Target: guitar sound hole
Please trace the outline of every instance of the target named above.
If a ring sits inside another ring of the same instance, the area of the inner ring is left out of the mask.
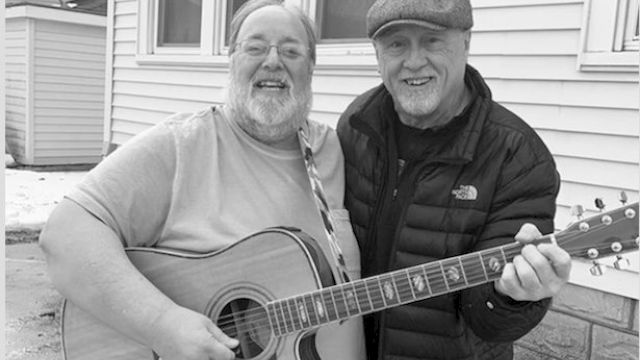
[[[271,336],[271,331],[269,321],[265,309],[258,303],[250,299],[236,299],[227,304],[222,310],[217,321],[217,326],[229,336],[238,339],[240,343],[235,350],[236,359],[249,359],[254,358],[261,354],[269,343]]]

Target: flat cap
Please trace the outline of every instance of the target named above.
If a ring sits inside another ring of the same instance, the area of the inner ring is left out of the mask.
[[[443,30],[448,28],[452,28],[465,30],[469,29],[473,26],[472,9],[469,0],[377,0],[369,9],[366,20],[368,36],[372,39],[376,37],[389,27],[401,24],[412,24],[429,28],[435,30]]]

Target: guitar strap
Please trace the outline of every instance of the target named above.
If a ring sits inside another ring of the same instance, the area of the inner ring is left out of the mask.
[[[305,163],[305,167],[309,178],[316,205],[321,216],[330,249],[338,268],[338,272],[342,282],[348,282],[349,278],[347,273],[345,261],[334,231],[334,222],[332,216],[328,207],[328,203],[320,180],[318,174],[313,157],[313,153],[307,136],[301,126],[298,131],[298,138]]]

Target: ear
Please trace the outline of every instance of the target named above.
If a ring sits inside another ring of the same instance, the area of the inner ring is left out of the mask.
[[[379,73],[381,72],[380,67],[380,55],[377,44],[373,39],[372,41],[372,45],[374,48],[375,53],[377,62],[377,72]]]
[[[463,34],[463,39],[465,48],[465,52],[468,56],[469,53],[470,45],[471,34],[471,30],[466,30]]]

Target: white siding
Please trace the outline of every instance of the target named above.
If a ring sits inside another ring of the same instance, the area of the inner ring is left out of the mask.
[[[583,0],[473,0],[475,25],[473,30],[469,62],[484,75],[497,101],[518,114],[537,130],[556,158],[563,181],[558,202],[558,228],[569,222],[569,206],[581,203],[588,211],[594,211],[593,199],[600,196],[611,208],[617,206],[617,193],[622,190],[626,191],[632,201],[637,201],[640,177],[638,171],[638,72],[580,72],[577,66],[584,6]],[[134,0],[115,0],[113,44],[113,79],[111,129],[111,142],[118,144],[172,112],[193,110],[223,101],[227,74],[226,66],[198,67],[140,64],[136,61],[137,5]],[[334,126],[340,114],[355,96],[379,83],[373,52],[367,41],[354,45],[320,44],[318,62],[313,80],[314,102],[311,118]]]
[[[34,162],[38,164],[81,163],[94,163],[100,161],[102,150],[104,97],[104,86],[106,31],[103,26],[92,26],[37,19],[33,46],[34,50]]]
[[[475,10],[475,23],[470,60],[485,76],[497,101],[518,114],[536,129],[555,156],[562,179],[561,191],[558,201],[558,228],[570,221],[569,208],[578,203],[594,212],[594,197],[601,197],[610,208],[618,207],[617,194],[625,190],[633,201],[638,200],[639,169],[638,112],[639,106],[637,70],[631,73],[583,72],[578,70],[577,65],[584,6],[583,1],[568,0],[562,1],[518,1],[518,7],[507,1],[493,0],[472,0]]]
[[[27,74],[27,21],[23,17],[22,19],[6,19],[5,48],[5,63],[6,67],[4,76],[6,81],[5,136],[6,142],[6,146],[18,162],[24,160],[25,154],[25,141]]]
[[[218,68],[206,68],[175,66],[139,65],[136,61],[137,13],[137,0],[119,0],[109,4],[114,7],[115,20],[113,27],[113,75],[111,121],[111,143],[121,144],[135,134],[175,112],[192,112],[214,104],[222,103],[224,98],[223,88],[226,84],[227,74],[226,67]]]

